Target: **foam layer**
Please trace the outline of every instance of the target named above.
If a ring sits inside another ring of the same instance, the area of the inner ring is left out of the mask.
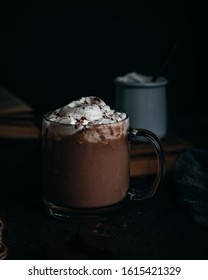
[[[152,82],[152,77],[150,76],[148,76],[136,73],[137,72],[131,72],[133,73],[129,73],[122,77],[118,77],[117,79],[118,81],[127,82],[132,82],[141,84],[150,83]]]
[[[48,137],[54,138],[59,141],[62,137],[75,134],[75,133],[82,132],[79,137],[80,139],[80,143],[86,141],[94,143],[101,142],[107,144],[109,140],[117,139],[127,133],[128,127],[128,119],[126,114],[121,112],[117,112],[109,107],[104,101],[99,98],[95,96],[91,96],[87,97],[83,97],[64,106],[46,114],[44,119],[43,126],[43,133],[47,133]]]
[[[72,102],[61,108],[57,109],[49,114],[48,113],[47,119],[54,122],[65,124],[74,125],[78,128],[81,129],[89,125],[102,124],[108,124],[117,122],[122,120],[126,118],[126,113],[117,112],[109,107],[104,101],[99,98],[95,96],[90,96],[88,97],[83,97],[80,99]]]

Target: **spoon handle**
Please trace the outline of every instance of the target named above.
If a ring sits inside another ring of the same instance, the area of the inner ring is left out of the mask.
[[[174,44],[171,49],[170,52],[169,51],[163,62],[157,74],[153,76],[152,81],[153,82],[155,82],[157,79],[161,74],[164,70],[170,61],[177,48],[177,44]]]

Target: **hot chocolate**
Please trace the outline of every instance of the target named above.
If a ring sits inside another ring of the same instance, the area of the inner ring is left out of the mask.
[[[91,96],[74,101],[63,107],[47,113],[43,117],[42,137],[43,157],[43,189],[44,203],[48,212],[55,217],[69,221],[76,222],[89,222],[96,221],[107,218],[110,213],[119,210],[128,194],[129,199],[144,200],[152,197],[155,193],[165,173],[165,155],[160,141],[156,135],[150,131],[144,129],[134,128],[129,129],[129,117],[124,113],[113,110],[108,106],[99,97]],[[129,141],[140,142],[139,137],[144,137],[154,146],[157,157],[158,167],[154,182],[151,187],[144,190],[136,191],[129,187]]]
[[[129,186],[129,149],[128,136],[129,122],[126,114],[112,110],[99,97],[89,96],[70,103],[66,106],[44,115],[42,132],[43,146],[43,192],[45,203],[53,211],[56,207],[60,209],[67,209],[71,208],[75,209],[98,208],[113,205],[121,201],[126,197]]]

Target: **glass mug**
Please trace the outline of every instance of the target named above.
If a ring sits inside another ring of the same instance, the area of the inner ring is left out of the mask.
[[[54,217],[64,220],[74,222],[90,222],[102,220],[107,218],[119,210],[127,199],[143,200],[148,199],[154,195],[164,176],[165,172],[165,157],[162,145],[158,137],[149,130],[130,128],[128,115],[124,120],[109,124],[98,124],[89,126],[85,129],[75,131],[74,125],[59,123],[52,121],[47,118],[50,112],[43,115],[42,136],[42,178],[43,196],[44,204],[48,213]],[[158,161],[158,167],[154,182],[146,193],[137,194],[130,188],[130,142],[140,142],[140,136],[144,137],[154,146]]]

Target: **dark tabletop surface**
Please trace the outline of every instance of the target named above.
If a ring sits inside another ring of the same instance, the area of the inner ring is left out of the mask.
[[[41,190],[41,176],[40,168],[41,164],[40,145],[37,141],[25,140],[1,140],[0,151],[1,155],[0,216],[3,220],[5,225],[3,240],[8,249],[8,259],[20,260],[25,259],[208,259],[208,228],[195,224],[187,212],[179,202],[177,191],[174,184],[173,174],[166,174],[164,181],[156,195],[148,201],[139,202],[135,201],[128,201],[122,211],[105,221],[81,224],[67,223],[53,218],[46,213],[42,205]],[[152,177],[130,179],[132,183],[145,186],[151,183]]]

